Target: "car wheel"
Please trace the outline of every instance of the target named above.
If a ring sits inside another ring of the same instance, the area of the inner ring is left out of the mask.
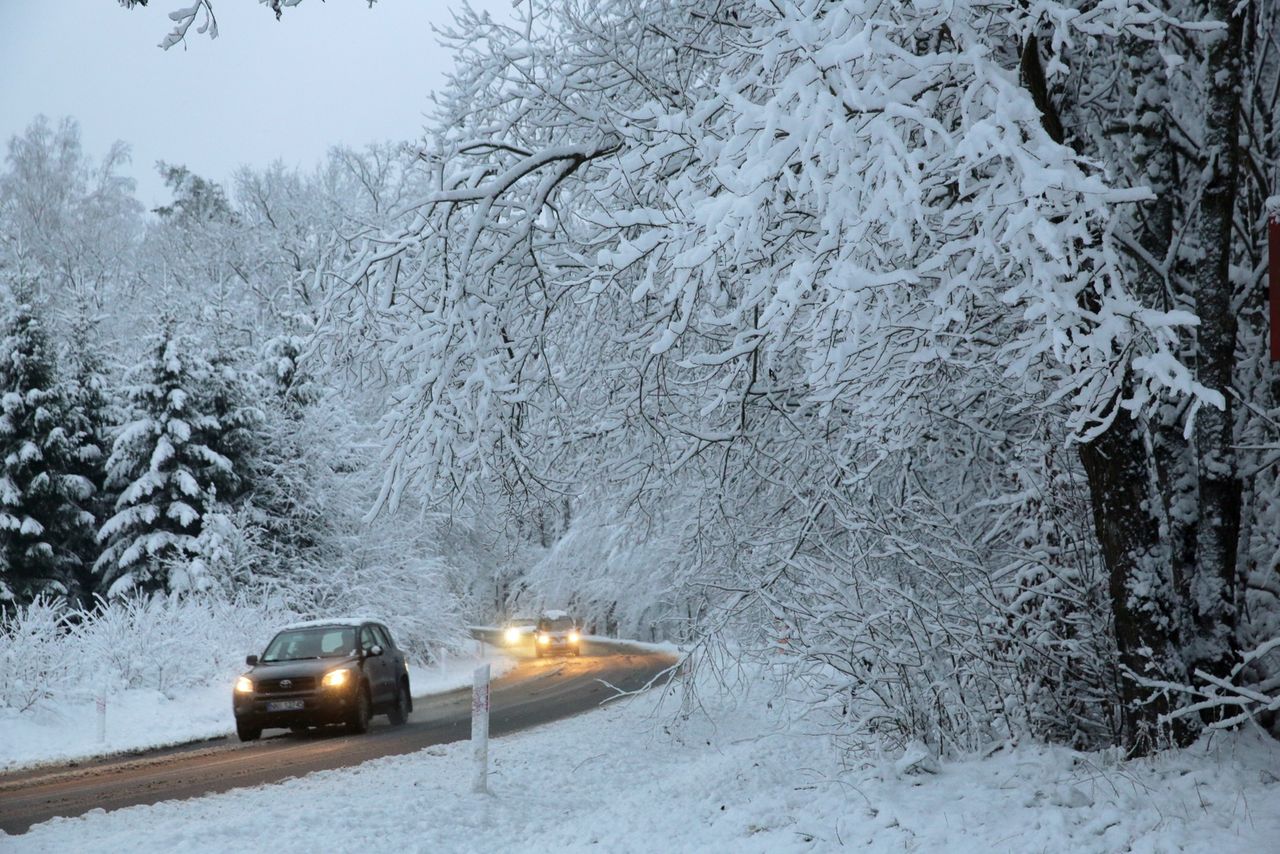
[[[253,727],[237,722],[236,729],[238,738],[242,742],[247,742],[254,741],[259,739],[262,731],[260,727]]]
[[[406,723],[409,715],[409,703],[408,692],[402,682],[398,687],[394,706],[388,713],[388,720],[394,726],[399,726]]]
[[[348,733],[361,734],[368,730],[371,713],[371,706],[367,690],[361,688],[357,696],[355,704],[347,724]]]

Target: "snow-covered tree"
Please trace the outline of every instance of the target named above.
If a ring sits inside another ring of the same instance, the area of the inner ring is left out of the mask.
[[[216,421],[216,428],[208,435],[209,448],[230,464],[229,469],[213,473],[213,481],[220,501],[233,502],[253,489],[253,474],[261,440],[259,432],[264,416],[258,400],[263,396],[259,375],[250,369],[243,355],[215,345],[204,354],[209,369],[200,395],[209,413]]]
[[[1230,276],[1230,258],[1258,271],[1256,246],[1242,254],[1231,234],[1256,232],[1255,222],[1232,221],[1243,21],[1273,36],[1271,18],[1223,0],[1207,4],[811,1],[780,4],[564,0],[531,8],[511,27],[471,13],[456,26],[458,69],[418,155],[425,191],[390,233],[372,234],[332,288],[335,350],[388,380],[386,505],[411,491],[459,502],[495,489],[529,506],[608,499],[636,514],[689,498],[688,552],[706,560],[699,572],[727,611],[780,620],[802,635],[792,646],[830,673],[834,648],[853,682],[912,668],[896,704],[906,725],[976,740],[1013,723],[980,698],[969,720],[926,723],[930,687],[954,671],[912,649],[929,636],[964,640],[965,666],[948,697],[986,697],[976,686],[1027,687],[1028,656],[1047,654],[1079,685],[1105,686],[1107,667],[1076,667],[1075,654],[1112,655],[1092,573],[1103,560],[1116,633],[1123,726],[1108,735],[1136,750],[1151,749],[1165,720],[1137,677],[1174,682],[1226,675],[1237,645],[1239,481],[1234,472],[1233,308],[1256,295],[1254,276]],[[1004,494],[1087,482],[1093,519]],[[1256,78],[1275,81],[1274,49],[1259,35],[1248,61]],[[1156,140],[1162,161],[1120,163],[1148,145],[1102,143],[1123,132]],[[1046,440],[1079,449],[1080,460],[1045,465]],[[1172,243],[1158,213],[1172,203],[1185,226]],[[871,674],[850,652],[874,635]],[[1052,539],[1091,540],[1091,547],[1056,553]],[[1034,597],[1069,597],[1069,608],[1036,607]],[[866,622],[873,613],[893,616],[884,632]],[[1004,467],[1019,466],[1032,483],[1008,478]],[[1180,97],[1163,98],[1162,73]]]
[[[4,320],[0,367],[0,599],[25,603],[42,594],[68,594],[78,598],[90,594],[82,585],[86,542],[91,540],[95,521],[89,507],[94,485],[84,475],[84,462],[96,449],[91,439],[74,428],[73,406],[58,378],[54,352],[29,287],[18,286],[13,295],[16,301]]]
[[[111,515],[115,497],[107,485],[106,471],[107,449],[110,445],[109,427],[118,421],[111,395],[110,382],[100,345],[97,319],[82,304],[82,309],[69,325],[72,333],[64,348],[62,361],[67,402],[67,429],[76,448],[74,470],[94,487],[86,506],[93,514],[95,521],[91,528],[84,531],[75,548],[81,559],[79,586],[87,592],[96,588],[96,580],[92,569],[101,551],[96,538],[98,526]]]
[[[222,427],[205,394],[212,370],[189,337],[180,334],[174,321],[165,320],[159,333],[152,338],[149,356],[132,372],[131,383],[126,390],[132,419],[120,427],[107,463],[108,484],[119,491],[114,515],[104,522],[97,536],[105,549],[94,567],[108,596],[131,590],[190,589],[212,584],[208,578],[186,578],[177,586],[166,572],[169,566],[201,555],[199,540],[205,514],[211,511],[218,499],[217,484],[234,482],[237,475],[230,460],[214,449]]]
[[[119,173],[129,160],[129,149],[122,143],[115,143],[101,161],[95,161],[83,151],[78,123],[66,118],[54,125],[43,116],[37,116],[24,131],[8,140],[5,172],[0,175],[0,265],[29,270],[39,297],[46,301],[53,324],[72,318],[80,305],[88,305],[98,312],[111,310],[127,288],[126,270],[134,263],[133,253],[141,231],[141,206],[134,197],[134,181]],[[70,328],[54,326],[57,331],[68,332]]]

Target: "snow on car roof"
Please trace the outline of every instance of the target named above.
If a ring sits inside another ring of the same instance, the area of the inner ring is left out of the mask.
[[[280,631],[317,627],[333,626],[356,627],[368,622],[383,624],[382,620],[378,618],[365,616],[322,618],[295,622],[282,627]]]

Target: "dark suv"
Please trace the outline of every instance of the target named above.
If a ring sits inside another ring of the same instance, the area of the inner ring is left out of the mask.
[[[232,697],[238,737],[243,741],[258,740],[264,728],[286,727],[298,733],[313,725],[344,724],[350,733],[366,732],[372,714],[386,713],[392,725],[404,724],[412,708],[407,662],[383,623],[362,619],[334,619],[293,624],[280,631],[267,646],[261,657],[250,654],[245,662],[253,668],[237,680]]]

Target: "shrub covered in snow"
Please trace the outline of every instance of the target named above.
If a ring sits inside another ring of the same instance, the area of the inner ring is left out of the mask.
[[[147,688],[170,694],[233,676],[246,654],[264,645],[274,626],[297,617],[285,605],[211,596],[185,597],[156,595],[118,598],[84,610],[70,608],[60,601],[42,598],[10,612],[0,624],[0,656],[7,677],[0,686],[0,705],[22,711],[34,710],[41,702],[81,699],[104,687],[113,690]]]

